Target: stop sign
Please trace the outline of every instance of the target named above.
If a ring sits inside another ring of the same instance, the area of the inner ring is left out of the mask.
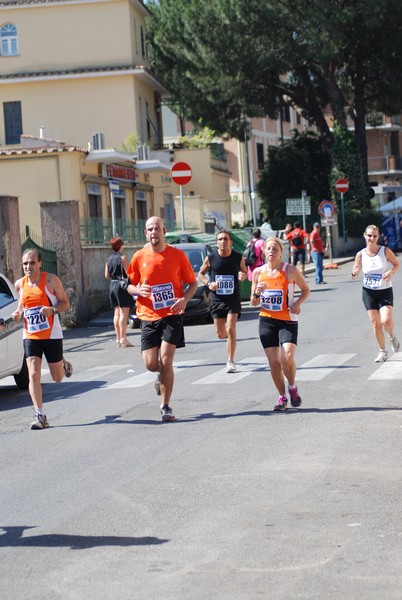
[[[342,193],[344,193],[348,191],[349,187],[349,182],[345,179],[338,179],[336,182],[335,187],[337,192]]]
[[[189,183],[192,177],[192,172],[191,168],[187,163],[183,162],[178,162],[173,165],[171,169],[170,175],[173,182],[180,186],[185,185]]]

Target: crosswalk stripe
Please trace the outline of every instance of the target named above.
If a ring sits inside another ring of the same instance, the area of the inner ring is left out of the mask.
[[[141,387],[150,383],[154,381],[157,373],[147,371],[137,375],[121,380],[106,386],[102,389],[117,389],[136,388]],[[203,365],[208,359],[199,359],[201,360],[175,361],[173,364],[174,372],[177,373],[180,369]]]
[[[327,376],[333,371],[340,367],[355,356],[355,354],[321,354],[297,367],[297,373],[296,377],[297,381],[317,381],[321,380]]]
[[[244,378],[258,371],[263,371],[268,369],[268,364],[265,356],[260,356],[256,357],[249,357],[236,362],[237,372],[228,374],[225,367],[203,378],[193,382],[193,384],[207,385],[210,384],[235,384]]]
[[[368,380],[402,380],[402,356],[398,354],[398,358],[394,355],[384,363],[373,373],[369,376]]]

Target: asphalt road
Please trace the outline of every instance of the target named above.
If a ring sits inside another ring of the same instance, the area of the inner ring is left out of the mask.
[[[0,525],[0,566],[1,596],[8,600],[132,599],[145,600],[343,599],[390,600],[402,598],[401,515],[402,353],[395,354],[383,365],[375,364],[376,347],[361,299],[361,284],[349,281],[350,264],[326,273],[327,286],[314,286],[312,275],[308,277],[313,291],[302,309],[297,357],[299,390],[303,399],[302,409],[273,413],[276,395],[258,337],[257,311],[245,305],[238,327],[237,374],[225,374],[225,343],[215,339],[213,325],[186,326],[187,347],[176,352],[176,378],[172,406],[178,419],[175,423],[160,423],[159,403],[152,386],[153,376],[145,372],[139,352],[139,331],[129,331],[135,348],[115,349],[111,325],[66,331],[65,351],[75,368],[73,377],[59,384],[50,383],[46,368],[43,375],[46,410],[51,427],[45,431],[31,431],[32,410],[28,393],[18,391],[11,381],[0,381],[1,456]],[[402,273],[394,278],[397,332],[402,336]]]

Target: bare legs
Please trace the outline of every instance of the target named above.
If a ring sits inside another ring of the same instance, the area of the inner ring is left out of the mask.
[[[224,318],[220,318],[214,319],[215,327],[218,339],[227,339],[227,353],[228,361],[234,361],[234,357],[236,348],[236,325],[238,317],[238,313],[228,313],[226,320]]]
[[[290,343],[286,343],[279,347],[273,347],[264,349],[266,355],[269,363],[272,378],[280,396],[284,396],[286,392],[285,385],[285,376],[288,381],[289,385],[293,386],[295,383],[296,373],[295,354],[297,347],[295,344]]]
[[[29,374],[29,391],[34,407],[37,411],[42,409],[43,405],[42,398],[41,371],[42,359],[35,356],[26,358]],[[48,363],[49,368],[52,379],[56,382],[61,382],[64,376],[63,360],[55,363]]]
[[[130,311],[129,307],[120,307],[116,306],[114,309],[114,313],[113,322],[116,335],[116,342],[117,344],[121,343],[128,344],[127,333],[127,327],[129,312]]]
[[[394,334],[393,306],[384,306],[379,310],[368,310],[367,313],[373,328],[373,332],[380,350],[385,350],[385,342],[384,329],[388,335],[392,337]]]
[[[173,363],[176,346],[163,341],[162,341],[160,349],[156,347],[143,351],[142,354],[145,366],[150,372],[160,372],[161,405],[169,405],[173,388],[174,378]]]

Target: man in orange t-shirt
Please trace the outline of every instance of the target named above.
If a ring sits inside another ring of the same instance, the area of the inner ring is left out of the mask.
[[[184,346],[183,317],[187,303],[193,296],[197,288],[197,280],[188,258],[183,251],[167,245],[164,240],[165,229],[161,219],[154,216],[147,219],[145,233],[148,244],[134,254],[127,270],[127,274],[131,282],[127,289],[130,294],[137,296],[136,305],[136,313],[141,321],[141,351],[146,368],[150,371],[158,373],[154,386],[157,394],[162,396],[161,412],[163,421],[176,420],[169,405],[174,382],[173,361],[176,348]],[[183,286],[188,285],[185,292]]]

